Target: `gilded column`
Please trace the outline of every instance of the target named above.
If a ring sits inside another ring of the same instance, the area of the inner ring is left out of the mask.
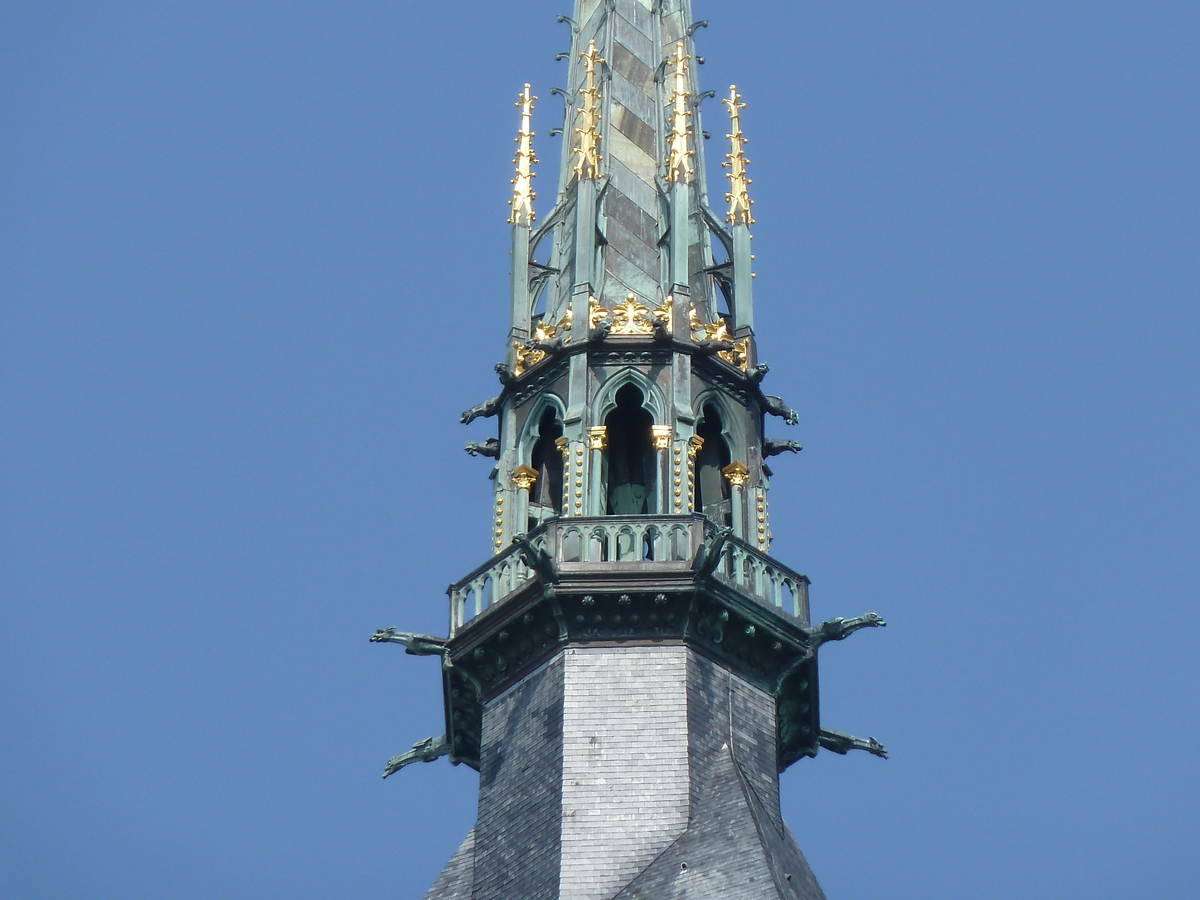
[[[605,514],[607,507],[606,498],[604,494],[603,463],[604,465],[603,452],[607,444],[606,426],[597,426],[589,429],[587,433],[587,442],[590,453],[588,479],[588,503],[587,514],[596,516]]]
[[[671,449],[673,433],[672,425],[652,425],[652,443],[656,453],[656,462],[660,486],[658,508],[652,512],[667,513],[674,508],[674,503],[682,497],[681,477],[672,474],[671,457]]]
[[[687,459],[686,466],[687,490],[687,512],[695,512],[695,470],[697,456],[704,443],[704,439],[697,435],[693,435],[688,442],[686,452]]]
[[[514,536],[525,534],[528,530],[529,505],[530,491],[538,476],[537,471],[526,465],[521,465],[514,470],[511,480],[516,490],[516,497],[513,509],[513,518],[512,529]]]
[[[758,550],[765,553],[769,550],[771,538],[767,497],[766,489],[761,486],[752,490],[755,504],[754,529],[755,542]]]
[[[734,530],[734,536],[746,540],[745,501],[744,493],[748,472],[746,466],[741,462],[736,460],[722,469],[722,473],[731,484],[731,523]]]

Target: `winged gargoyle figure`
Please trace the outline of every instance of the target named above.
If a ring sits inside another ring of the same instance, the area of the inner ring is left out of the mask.
[[[788,425],[796,425],[798,422],[798,415],[795,410],[787,406],[780,397],[763,394],[764,408],[766,412],[784,419]]]
[[[394,628],[389,628],[377,630],[370,636],[370,642],[390,642],[400,644],[404,646],[408,654],[420,656],[445,655],[447,651],[448,639],[432,636],[398,631]]]
[[[814,650],[826,642],[843,640],[851,634],[863,628],[874,627],[886,627],[886,623],[880,616],[873,612],[847,619],[837,618],[826,621],[817,626],[806,629],[809,639],[809,646]]]
[[[499,458],[500,452],[500,445],[498,439],[494,438],[490,438],[483,442],[469,441],[465,442],[464,447],[465,451],[473,457],[480,456],[495,458]]]
[[[475,406],[470,409],[463,412],[460,417],[461,424],[468,424],[477,418],[481,417],[486,418],[497,415],[500,409],[501,403],[501,397],[497,396]]]
[[[841,755],[845,755],[851,750],[862,750],[884,759],[888,759],[888,753],[885,747],[872,737],[864,739],[840,732],[825,729],[821,729],[819,733],[819,742],[821,747]]]
[[[762,447],[762,454],[764,458],[775,456],[787,452],[795,453],[802,450],[802,446],[799,442],[792,440],[768,439],[764,439]]]
[[[417,762],[431,762],[450,753],[451,745],[444,734],[437,737],[430,737],[416,743],[411,750],[403,754],[391,757],[386,764],[382,777],[386,778],[408,765]]]
[[[729,528],[717,527],[707,533],[697,553],[693,563],[693,569],[698,579],[705,579],[709,577],[720,563],[722,550],[727,539],[733,531]]]
[[[558,577],[557,565],[551,556],[542,549],[534,547],[526,537],[514,537],[513,542],[526,565],[533,569],[547,585],[554,583]]]

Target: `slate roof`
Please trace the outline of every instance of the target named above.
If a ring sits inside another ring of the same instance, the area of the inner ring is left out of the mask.
[[[740,769],[727,746],[720,754],[686,831],[636,877],[614,896],[613,900],[825,900],[825,896],[789,829],[776,823]],[[468,900],[473,894],[474,834],[472,830],[428,893],[424,900]]]

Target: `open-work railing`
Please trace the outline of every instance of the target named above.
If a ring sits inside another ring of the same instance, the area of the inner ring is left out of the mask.
[[[582,517],[550,520],[526,535],[531,545],[554,560],[562,576],[614,573],[614,564],[629,564],[642,574],[688,571],[712,525],[706,517],[694,514],[681,516]],[[727,537],[713,578],[808,624],[808,579],[737,539]],[[454,635],[466,622],[515,593],[536,576],[515,545],[492,558],[448,589],[450,604],[450,635]]]

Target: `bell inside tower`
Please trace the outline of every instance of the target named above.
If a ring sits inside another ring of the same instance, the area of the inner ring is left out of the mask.
[[[556,443],[563,434],[563,428],[554,408],[546,408],[538,423],[538,437],[532,449],[530,466],[537,473],[529,508],[530,528],[534,527],[546,518],[560,514],[562,507],[562,487],[563,465],[562,453]]]
[[[731,461],[731,453],[723,432],[723,422],[715,406],[711,403],[704,406],[702,419],[697,427],[697,435],[703,439],[703,444],[697,456],[696,509],[702,512],[717,525],[729,526],[731,518],[730,486],[722,471]]]
[[[637,515],[656,511],[651,509],[655,476],[655,459],[652,441],[653,415],[643,407],[644,396],[638,388],[630,384],[619,389],[616,395],[616,407],[605,419],[607,443],[606,456],[607,515]]]

